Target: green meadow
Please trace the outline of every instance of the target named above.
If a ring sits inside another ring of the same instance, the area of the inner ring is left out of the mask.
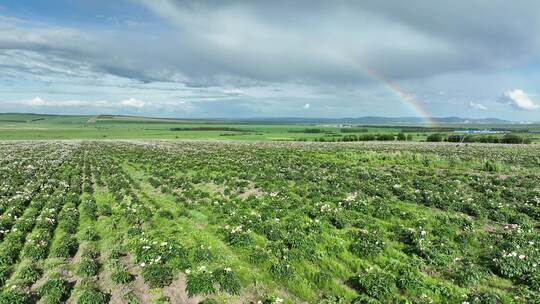
[[[431,127],[423,126],[342,125],[336,124],[285,124],[235,121],[211,120],[175,119],[104,115],[52,115],[30,114],[0,114],[0,140],[31,140],[94,139],[157,139],[180,140],[219,140],[270,141],[322,141],[326,142],[347,141],[356,141],[362,137],[369,137],[364,140],[389,140],[387,136],[394,136],[394,140],[399,140],[398,133],[403,133],[408,141],[425,141],[430,135],[435,133],[449,136],[453,134],[454,130],[459,130],[475,128],[479,129],[494,128],[507,130],[524,138],[530,138],[532,143],[540,143],[540,125],[504,125],[500,126],[478,125],[452,125]]]

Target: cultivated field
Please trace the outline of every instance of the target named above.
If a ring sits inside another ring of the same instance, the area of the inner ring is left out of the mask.
[[[456,124],[438,125],[433,127],[408,125],[344,125],[336,123],[280,123],[239,121],[169,119],[110,115],[84,116],[0,113],[0,140],[32,140],[99,139],[153,139],[216,140],[266,141],[316,141],[320,142],[363,141],[426,141],[430,135],[438,134],[445,139],[453,136],[466,143],[476,140],[483,142],[493,142],[492,139],[502,139],[506,133],[518,136],[532,143],[540,144],[540,124],[516,124],[490,125],[484,124],[475,125],[471,124],[461,125]],[[485,130],[483,129],[504,130],[502,134],[477,134],[455,133],[455,131],[468,129]]]
[[[3,141],[0,147],[0,303],[183,303],[540,303],[540,151],[537,145],[470,145],[410,143],[219,142],[189,141]]]

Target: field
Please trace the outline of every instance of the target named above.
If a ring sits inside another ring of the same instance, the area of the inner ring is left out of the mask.
[[[537,145],[463,145],[402,142],[382,143],[258,142],[234,141],[153,141],[135,140],[77,141],[0,141],[0,303],[302,303],[540,303],[540,152]]]
[[[196,120],[168,119],[109,115],[87,116],[47,115],[33,114],[0,114],[0,140],[57,139],[176,139],[264,141],[343,141],[365,137],[369,140],[377,139],[381,140],[398,139],[398,134],[402,133],[410,141],[424,141],[432,134],[453,135],[455,130],[478,129],[484,129],[489,128],[506,130],[521,137],[529,139],[534,143],[540,143],[540,125],[444,125],[433,127],[417,126],[359,125],[319,124],[268,123],[248,121]],[[501,133],[490,137],[503,137]]]

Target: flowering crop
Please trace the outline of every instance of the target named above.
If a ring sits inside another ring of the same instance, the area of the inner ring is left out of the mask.
[[[302,303],[535,303],[540,296],[540,238],[537,233],[540,222],[540,155],[536,146],[464,145],[405,143],[292,143],[114,141],[0,142],[0,303],[37,302],[103,303],[121,298],[145,304],[148,295],[140,295],[142,289],[151,288],[156,301],[171,297],[170,293],[182,287],[190,297],[205,296],[207,302]],[[118,284],[117,289],[104,290],[112,284]]]

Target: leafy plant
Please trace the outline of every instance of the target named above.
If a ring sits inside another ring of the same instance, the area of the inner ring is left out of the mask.
[[[71,235],[64,235],[59,241],[57,245],[54,249],[53,255],[56,257],[61,257],[66,258],[73,257],[77,251],[78,247],[78,243],[77,238]]]
[[[381,233],[378,231],[371,231],[363,229],[356,234],[354,239],[350,247],[350,251],[359,257],[363,257],[375,255],[381,253],[385,246],[385,242],[380,236]]]
[[[89,227],[85,229],[82,234],[82,239],[86,241],[96,241],[100,239],[99,234],[94,227]]]
[[[133,276],[127,271],[125,267],[115,267],[111,275],[111,280],[116,284],[124,284],[128,283],[133,280]]]
[[[240,282],[238,278],[232,270],[231,268],[225,268],[223,269],[219,269],[214,272],[214,280],[220,285],[220,290],[232,294],[239,294],[241,287]]]
[[[219,302],[217,300],[208,298],[209,299],[205,299],[199,302],[199,304],[219,304]]]
[[[33,300],[30,294],[16,291],[13,291],[9,290],[11,291],[6,291],[0,292],[0,304],[29,304],[33,303]]]
[[[295,272],[294,267],[287,262],[288,261],[280,260],[272,265],[269,270],[271,274],[278,278],[282,279],[289,280],[293,279],[295,276]]]
[[[70,294],[72,286],[68,281],[61,279],[49,279],[43,286],[39,288],[38,293],[43,299],[44,303],[49,304],[63,303],[66,301]]]
[[[15,275],[15,279],[18,285],[19,284],[26,285],[26,286],[30,285],[34,283],[40,278],[42,274],[42,270],[35,265],[34,263],[32,263],[25,265],[19,269]]]
[[[87,288],[83,290],[80,296],[77,300],[77,304],[104,304],[108,303],[109,299],[109,296],[101,291],[96,287],[87,287]]]
[[[358,275],[354,280],[354,283],[358,286],[361,291],[374,298],[381,300],[388,300],[392,295],[396,294],[397,290],[394,277],[392,275],[381,270],[369,269]]]
[[[187,290],[189,296],[192,297],[196,295],[206,295],[211,294],[215,292],[214,283],[214,279],[211,273],[204,270],[200,270],[193,272],[189,272],[187,276],[186,290]]]
[[[161,288],[170,285],[173,279],[172,269],[168,266],[161,263],[152,263],[147,265],[145,264],[142,268],[141,274],[147,284],[152,288]]]
[[[86,258],[82,258],[79,264],[77,271],[79,275],[86,277],[90,277],[94,276],[98,274],[100,269],[100,265],[98,261],[94,259]]]

